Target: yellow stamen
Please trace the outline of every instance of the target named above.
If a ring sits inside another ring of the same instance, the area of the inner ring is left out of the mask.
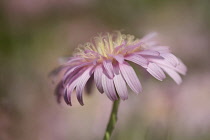
[[[92,41],[93,42],[87,42],[86,44],[78,46],[80,47],[75,50],[77,51],[76,55],[78,55],[84,58],[96,59],[95,58],[99,56],[97,56],[93,53],[85,53],[84,50],[89,50],[99,54],[99,55],[103,56],[103,57],[100,57],[98,61],[102,61],[103,58],[104,57],[106,58],[109,59],[114,59],[109,55],[114,55],[119,54],[124,50],[126,46],[135,44],[140,40],[134,39],[136,38],[132,35],[128,35],[122,34],[119,32],[112,33],[114,34],[107,33],[103,35],[101,34],[99,34],[99,36],[93,38]],[[119,46],[123,44],[124,42],[125,44],[126,45],[121,47],[123,48],[119,48],[119,50],[114,52],[114,49]],[[132,52],[140,49],[141,47],[140,45],[139,47],[133,50],[132,51]]]

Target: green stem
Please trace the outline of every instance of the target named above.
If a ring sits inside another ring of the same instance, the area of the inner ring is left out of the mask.
[[[119,99],[115,101],[114,102],[112,108],[112,112],[111,112],[108,124],[105,132],[103,140],[110,140],[111,135],[113,130],[114,130],[115,125],[117,121],[117,114],[120,101],[120,99]]]

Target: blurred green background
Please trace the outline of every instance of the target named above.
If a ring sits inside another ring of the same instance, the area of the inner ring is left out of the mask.
[[[148,33],[154,31],[158,32],[163,43],[161,44],[169,45],[174,54],[182,59],[188,68],[188,73],[183,79],[183,84],[178,86],[169,77],[161,83],[148,75],[139,75],[141,81],[143,86],[143,92],[139,95],[129,94],[129,99],[121,103],[119,111],[119,119],[113,134],[113,140],[210,140],[210,65],[209,61],[210,45],[210,0],[153,0],[1,0],[0,5],[0,123],[0,140],[95,140],[102,139],[111,108],[111,103],[105,95],[99,94],[95,87],[90,95],[84,94],[85,107],[80,106],[76,99],[75,95],[73,95],[73,108],[64,104],[58,105],[53,92],[55,86],[51,83],[51,79],[47,76],[50,71],[59,65],[58,59],[64,56],[70,56],[78,44],[86,42],[97,33],[118,30],[134,35],[139,38]]]

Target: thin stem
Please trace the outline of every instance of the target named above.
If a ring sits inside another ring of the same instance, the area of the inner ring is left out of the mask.
[[[114,130],[115,125],[117,121],[117,114],[120,101],[120,99],[119,99],[115,101],[114,102],[112,108],[112,112],[111,112],[108,124],[105,132],[103,140],[110,140],[111,135],[113,130]]]

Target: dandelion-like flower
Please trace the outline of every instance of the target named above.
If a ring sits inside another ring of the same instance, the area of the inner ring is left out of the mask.
[[[97,88],[100,93],[105,93],[110,100],[114,101],[119,98],[123,100],[128,99],[128,94],[127,85],[137,94],[142,91],[142,87],[140,82],[134,70],[128,62],[132,62],[142,67],[154,77],[161,81],[166,77],[165,74],[166,73],[179,85],[182,81],[182,80],[179,74],[185,74],[187,70],[186,66],[177,57],[172,54],[167,46],[161,46],[158,42],[153,39],[156,33],[149,34],[141,39],[137,39],[132,35],[126,35],[119,32],[101,34],[97,37],[93,38],[92,41],[78,47],[75,52],[73,57],[68,58],[68,60],[56,70],[60,73],[62,71],[64,72],[63,76],[56,89],[56,94],[59,101],[63,96],[65,101],[68,105],[72,105],[71,100],[71,95],[75,88],[76,90],[76,95],[79,102],[82,106],[84,104],[82,96],[83,90],[88,80],[93,76]]]

